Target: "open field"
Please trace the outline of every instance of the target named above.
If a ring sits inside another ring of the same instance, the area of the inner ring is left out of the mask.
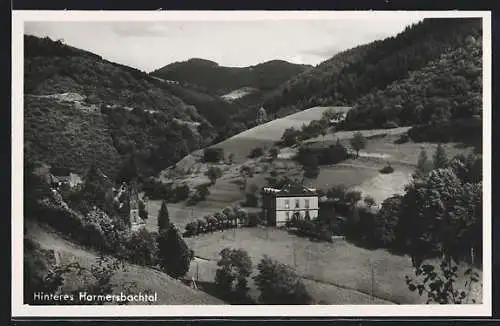
[[[223,148],[227,156],[230,153],[234,153],[236,162],[244,161],[252,149],[258,147],[270,147],[276,142],[280,140],[285,130],[292,127],[301,128],[303,124],[307,124],[313,120],[320,119],[323,113],[329,109],[345,112],[349,110],[349,107],[315,107],[278,119],[268,122],[238,134],[224,141],[212,146]]]
[[[201,291],[193,289],[183,284],[181,281],[173,279],[166,274],[149,268],[130,264],[126,264],[126,271],[119,271],[112,280],[116,292],[118,293],[125,282],[135,282],[139,290],[144,290],[149,289],[156,292],[158,300],[155,304],[162,305],[178,305],[225,304],[224,302]],[[64,239],[51,230],[33,223],[25,223],[30,238],[41,245],[42,249],[53,250],[58,253],[61,263],[69,262],[76,259],[82,266],[87,267],[94,263],[98,255],[92,252]]]
[[[307,290],[312,296],[315,304],[329,304],[333,305],[340,304],[394,304],[394,303],[375,297],[372,298],[371,295],[363,293],[350,289],[343,288],[336,285],[317,281],[310,279],[302,279]],[[198,280],[199,284],[206,283],[210,283],[214,282],[217,265],[216,260],[208,260],[201,258],[196,258],[191,264],[190,269],[185,278],[189,280],[192,279]],[[258,272],[255,268],[248,282],[249,290],[249,295],[256,301],[260,293],[253,280],[252,277],[256,276]],[[253,262],[254,266],[259,262],[254,260]]]
[[[348,131],[339,131],[334,133],[330,133],[324,136],[320,136],[315,138],[308,139],[305,143],[311,143],[321,141],[335,141],[338,139],[342,140],[346,140],[351,139],[356,132],[362,133],[364,137],[373,137],[379,135],[392,135],[390,136],[400,135],[405,133],[412,127],[397,127],[399,128],[385,129],[358,130]]]
[[[395,140],[399,138],[398,134],[386,135],[382,133],[367,139],[366,148],[360,152],[360,157],[356,159],[350,159],[341,163],[329,166],[321,166],[319,176],[315,179],[306,179],[305,184],[318,189],[327,189],[336,185],[344,185],[350,189],[361,191],[363,196],[371,195],[379,205],[385,199],[395,194],[401,194],[404,190],[404,186],[410,182],[421,148],[426,149],[430,160],[437,145],[430,143],[418,143],[408,142],[401,144],[395,144]],[[260,168],[267,166],[267,172],[261,172],[248,179],[248,185],[254,184],[259,188],[266,186],[269,173],[273,169],[277,171],[279,175],[285,175],[292,178],[301,178],[301,167],[289,159],[279,159],[271,164],[248,159],[230,165],[220,165],[225,173],[210,189],[210,194],[205,201],[200,202],[193,207],[186,207],[184,203],[169,204],[171,220],[181,229],[190,221],[221,210],[226,207],[241,203],[246,196],[238,187],[235,182],[240,179],[239,168],[244,164]],[[207,165],[196,161],[195,155],[192,160],[185,159],[185,165],[192,167],[201,166],[198,173],[187,174],[175,182],[184,182],[193,185],[208,181],[207,177],[202,174],[207,169]],[[449,157],[462,153],[467,154],[473,151],[472,147],[463,148],[457,144],[450,143],[444,145]],[[152,202],[149,207],[150,217],[149,226],[156,229],[156,218],[160,206],[159,202]],[[307,143],[313,147],[328,146],[337,140],[327,140]],[[390,174],[383,174],[378,171],[388,164],[394,168],[394,172]],[[281,151],[291,157],[297,149],[291,148],[286,148]],[[340,140],[346,147],[350,148],[349,139]],[[237,146],[239,141],[232,141],[232,145]],[[244,143],[249,139],[241,138]]]
[[[307,283],[313,297],[319,300],[326,300],[332,304],[364,304],[371,293],[373,284],[374,296],[383,301],[402,304],[416,304],[425,303],[425,298],[409,291],[404,280],[405,275],[413,275],[410,257],[393,255],[385,250],[370,250],[361,248],[341,240],[331,243],[315,242],[289,234],[285,231],[271,228],[243,228],[198,236],[186,240],[197,256],[207,260],[199,260],[198,267],[198,277],[209,280],[215,276],[215,261],[219,259],[218,254],[224,247],[245,249],[251,257],[255,266],[264,255],[294,267],[300,275],[311,281],[318,281],[313,285]],[[481,301],[481,292],[479,287],[474,290],[473,297]],[[330,292],[329,288],[336,285],[336,290]],[[196,266],[190,271],[196,273]],[[346,291],[343,295],[339,287]],[[374,282],[372,285],[372,268]]]
[[[360,151],[360,157],[377,158],[382,162],[396,163],[416,166],[421,149],[426,149],[429,158],[431,160],[438,144],[425,142],[417,143],[411,141],[401,144],[394,143],[401,136],[395,131],[400,130],[401,134],[405,132],[402,128],[394,128],[396,129],[362,131],[362,133],[371,132],[375,134],[365,135],[367,138],[365,149]],[[339,132],[335,134],[326,136],[324,141],[320,138],[305,142],[313,147],[323,147],[336,144],[336,134],[343,134],[339,138],[342,144],[348,148],[350,148],[349,140],[354,132]],[[473,147],[465,147],[458,143],[447,143],[443,145],[449,157],[450,158],[458,154],[467,154],[473,152]]]

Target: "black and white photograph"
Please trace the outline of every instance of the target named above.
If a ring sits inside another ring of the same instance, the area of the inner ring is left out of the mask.
[[[254,314],[295,315],[457,314],[491,315],[490,190],[491,156],[491,32],[488,12],[365,11],[360,12],[256,12],[75,13],[70,11],[53,13],[13,13],[13,279],[13,309],[23,314],[100,314],[100,309],[113,308],[122,315],[238,315]]]

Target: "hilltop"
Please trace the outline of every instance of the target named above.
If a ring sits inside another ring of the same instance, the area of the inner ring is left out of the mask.
[[[177,81],[181,83],[185,83],[195,86],[208,93],[219,95],[223,95],[237,89],[245,87],[250,87],[255,88],[261,91],[268,91],[277,87],[282,83],[294,76],[312,67],[311,66],[294,64],[281,60],[274,60],[247,67],[229,67],[221,66],[215,62],[197,58],[193,58],[186,61],[173,63],[151,72],[151,75],[165,79]]]

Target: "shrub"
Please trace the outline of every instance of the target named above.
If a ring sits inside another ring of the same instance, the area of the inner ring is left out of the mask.
[[[304,177],[311,179],[316,179],[318,176],[320,172],[320,171],[319,167],[306,167],[304,171]]]
[[[194,236],[198,234],[198,229],[197,222],[189,222],[185,227],[185,231],[183,235],[185,237],[189,237]]]
[[[374,198],[370,196],[366,196],[363,201],[364,201],[365,204],[369,207],[371,207],[375,205],[376,203]]]
[[[249,213],[248,216],[248,218],[246,226],[250,227],[254,227],[261,223],[262,222],[259,213]]]
[[[284,146],[291,146],[295,144],[296,144],[298,138],[301,134],[302,133],[298,130],[292,127],[285,130],[281,138],[281,139],[280,143]]]
[[[256,158],[261,156],[265,153],[264,152],[263,148],[258,147],[251,150],[250,154],[247,156],[250,158]]]
[[[206,174],[210,180],[212,186],[213,185],[217,182],[215,181],[223,175],[222,171],[219,167],[213,166],[211,166],[208,170]]]
[[[396,122],[391,120],[392,121],[388,121],[383,124],[382,128],[385,129],[391,129],[399,127],[399,126]]]
[[[251,193],[247,193],[246,195],[246,199],[244,203],[244,206],[249,207],[257,207],[258,205],[258,198],[256,195],[256,194]]]
[[[385,174],[389,174],[394,172],[394,170],[392,166],[388,165],[385,166],[379,170],[380,173]]]
[[[172,193],[172,184],[165,184],[160,181],[153,178],[149,178],[144,181],[142,187],[144,192],[147,197],[153,200],[173,199],[174,195],[176,195]]]
[[[176,201],[181,201],[186,199],[189,197],[190,189],[188,185],[184,184],[175,188],[175,197]]]
[[[327,197],[331,199],[335,199],[341,202],[344,202],[348,191],[346,186],[344,185],[338,185],[330,188],[327,192]]]
[[[395,144],[401,144],[409,142],[410,138],[408,134],[406,133],[404,134],[402,134],[399,138],[394,141]]]

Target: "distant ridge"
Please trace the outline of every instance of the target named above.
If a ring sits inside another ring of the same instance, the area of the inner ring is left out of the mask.
[[[222,95],[243,87],[249,87],[256,88],[263,91],[273,89],[292,77],[312,67],[311,66],[294,64],[283,60],[273,60],[247,67],[231,67],[221,66],[217,63],[209,60],[198,58],[192,58],[185,61],[172,63],[156,70],[150,73],[151,75],[168,80],[173,80],[201,87],[206,92],[218,95]]]

